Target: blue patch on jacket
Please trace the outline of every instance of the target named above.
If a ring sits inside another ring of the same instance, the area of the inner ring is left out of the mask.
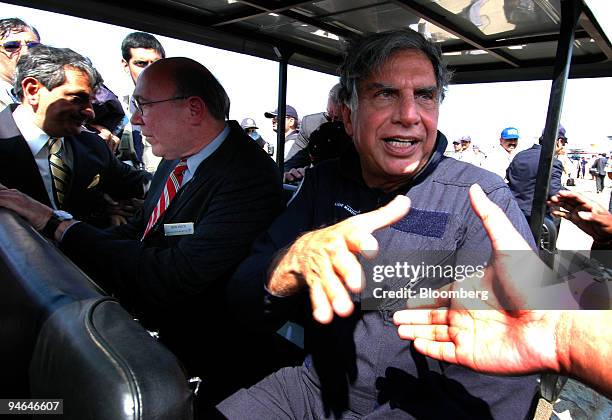
[[[423,210],[415,208],[411,208],[408,214],[403,219],[390,226],[393,228],[400,231],[406,232],[428,237],[442,238],[447,226],[449,218],[449,213],[443,212]]]

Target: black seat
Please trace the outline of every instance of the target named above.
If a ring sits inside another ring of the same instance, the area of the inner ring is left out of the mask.
[[[5,398],[51,398],[64,400],[64,418],[89,419],[193,418],[192,395],[185,375],[175,356],[148,334],[115,300],[104,295],[103,291],[53,246],[11,212],[0,208],[0,343],[0,368],[3,374],[0,383],[0,394]]]
[[[64,418],[79,419],[87,418],[94,419],[192,419],[192,395],[188,388],[184,373],[173,354],[158,343],[112,298],[102,297],[76,301],[63,306],[54,312],[43,325],[39,335],[30,367],[31,398],[64,398]]]

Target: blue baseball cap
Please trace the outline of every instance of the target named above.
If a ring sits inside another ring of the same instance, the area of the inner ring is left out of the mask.
[[[566,129],[560,124],[559,123],[557,137],[560,138],[567,140],[566,131]],[[542,137],[544,134],[544,128],[542,131]]]
[[[286,105],[286,117],[290,117],[294,118],[298,121],[298,114],[294,107],[290,106],[291,105]],[[278,111],[277,109],[272,112],[265,112],[264,114],[265,118],[272,118],[277,116],[278,115]]]
[[[503,129],[501,133],[501,138],[506,140],[513,139],[519,139],[519,134],[518,129],[517,129],[513,127],[508,127],[504,129]]]

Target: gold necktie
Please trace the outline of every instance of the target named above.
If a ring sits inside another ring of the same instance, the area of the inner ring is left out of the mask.
[[[60,209],[64,209],[65,196],[70,182],[71,170],[62,158],[64,150],[61,139],[57,138],[50,138],[48,143],[49,151],[49,161],[52,178],[53,189],[55,196],[56,204]]]

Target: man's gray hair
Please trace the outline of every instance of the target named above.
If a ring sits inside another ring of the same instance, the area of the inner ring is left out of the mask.
[[[180,57],[172,57],[163,60],[172,62],[173,66],[170,75],[173,79],[176,89],[176,97],[183,97],[196,96],[201,98],[206,105],[211,116],[217,120],[222,121],[229,117],[230,104],[230,100],[224,88],[210,71],[203,65],[191,59]]]
[[[329,92],[328,96],[331,101],[336,104],[341,104],[342,102],[340,95],[341,87],[341,85],[342,84],[338,83],[332,87]]]
[[[440,101],[444,98],[445,91],[451,78],[451,74],[442,60],[442,54],[438,46],[417,32],[408,28],[366,35],[350,42],[347,48],[344,62],[340,67],[340,98],[350,109],[355,110],[358,102],[357,91],[359,83],[366,79],[372,74],[378,71],[393,54],[405,50],[416,50],[422,52],[430,61],[433,67]]]
[[[5,39],[12,32],[18,33],[21,32],[29,31],[33,32],[38,40],[40,41],[40,37],[38,31],[32,26],[28,24],[22,20],[18,18],[5,18],[0,20],[0,39]]]
[[[17,64],[15,73],[13,86],[16,94],[23,101],[23,91],[21,83],[26,77],[32,77],[41,83],[46,89],[51,90],[65,83],[65,68],[67,67],[81,71],[88,77],[90,85],[94,91],[103,82],[102,78],[98,72],[93,66],[90,60],[77,53],[70,49],[64,48],[57,48],[44,45],[39,45],[29,49],[28,54],[22,55]]]

